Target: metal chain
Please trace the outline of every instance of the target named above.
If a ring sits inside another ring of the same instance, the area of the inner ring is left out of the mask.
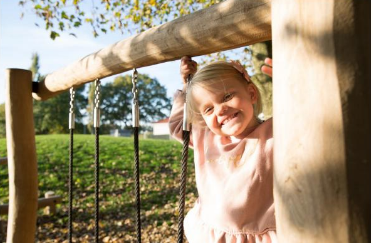
[[[138,139],[139,135],[139,114],[138,97],[137,82],[138,74],[136,69],[134,69],[133,72],[132,78],[133,90],[132,88],[133,97],[132,112],[134,135],[134,156],[135,164],[134,168],[135,180],[136,208],[137,212],[136,217],[136,225],[137,243],[141,243],[141,219],[140,214],[141,210],[140,189],[140,184],[139,161],[139,143]]]
[[[70,89],[70,101],[69,118],[69,129],[75,129],[75,120],[74,107],[75,95],[75,91],[73,87],[71,88]]]
[[[100,111],[99,107],[100,103],[100,81],[97,79],[95,82],[95,89],[94,110],[94,116],[95,138],[95,242],[98,243],[99,241],[99,168],[99,137],[100,115]]]
[[[138,103],[138,91],[137,87],[138,73],[136,69],[137,68],[134,68],[132,76],[132,82],[133,86],[132,90],[133,96],[133,104]]]
[[[75,95],[75,91],[73,87],[71,88],[70,89],[70,108],[69,112],[72,113],[74,113],[74,107]]]
[[[68,239],[69,243],[72,243],[72,235],[73,231],[72,229],[72,225],[73,217],[72,219],[73,203],[73,135],[75,126],[74,105],[75,92],[73,87],[71,88],[70,89],[70,100],[69,121],[70,137],[69,156],[69,201],[68,222]]]

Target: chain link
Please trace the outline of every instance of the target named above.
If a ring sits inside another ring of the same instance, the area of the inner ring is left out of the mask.
[[[96,79],[95,82],[95,90],[94,107],[94,127],[98,128],[100,125],[100,107],[99,109],[100,103],[100,93],[101,83],[99,79]]]
[[[132,82],[133,86],[132,90],[133,96],[133,104],[138,104],[138,91],[137,87],[138,73],[136,69],[137,68],[134,68],[132,76]]]
[[[69,118],[69,129],[74,129],[75,127],[75,120],[74,107],[75,95],[75,91],[73,87],[71,87],[70,90],[70,101]]]
[[[75,91],[73,87],[71,88],[70,89],[70,111],[68,112],[73,113],[74,113],[74,107],[75,95]]]
[[[95,95],[94,104],[94,108],[99,108],[100,102],[100,93],[101,83],[99,79],[96,79],[95,82]]]

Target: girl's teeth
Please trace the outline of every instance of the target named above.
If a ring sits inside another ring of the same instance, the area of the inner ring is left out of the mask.
[[[228,118],[223,121],[222,125],[224,125],[229,122],[229,121],[235,117],[236,117],[236,114],[233,114],[232,116]]]

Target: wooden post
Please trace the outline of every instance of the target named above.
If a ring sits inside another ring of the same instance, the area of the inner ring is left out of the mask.
[[[44,213],[49,215],[50,214],[55,214],[56,212],[56,205],[53,201],[50,205],[45,207],[44,209]],[[55,196],[55,193],[53,191],[49,191],[45,193],[44,197],[47,199]]]
[[[272,0],[272,31],[274,72],[273,89],[274,133],[274,183],[275,207],[279,242],[293,243],[324,242],[368,242],[370,235],[370,86],[370,1],[363,0],[326,1]]]
[[[184,55],[198,56],[240,47],[271,39],[271,0],[228,0],[208,8],[190,14],[153,28],[102,49],[46,76],[45,80],[39,84],[39,92],[34,94],[34,99],[45,100],[73,87],[89,82],[133,69],[179,59]]]
[[[7,243],[22,243],[35,242],[35,237],[38,197],[37,192],[38,187],[37,178],[37,169],[34,128],[33,115],[32,84],[32,75],[31,71],[16,69],[6,69],[6,92],[7,96],[6,101],[6,124],[7,148],[9,179],[9,210],[7,236]]]

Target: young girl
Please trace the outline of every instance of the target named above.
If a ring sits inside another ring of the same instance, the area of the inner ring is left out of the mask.
[[[184,223],[186,237],[190,243],[255,243],[269,243],[276,242],[273,190],[273,150],[272,119],[263,122],[256,117],[261,111],[260,94],[244,68],[237,62],[219,62],[213,63],[196,72],[197,64],[188,57],[183,57],[181,61],[181,74],[184,81],[184,90],[176,93],[169,123],[171,134],[178,139],[182,139],[183,107],[186,92],[192,126],[190,143],[194,150],[196,180],[199,197],[193,209],[187,214]],[[187,90],[186,77],[195,74]],[[265,67],[267,72],[271,71],[271,67]]]

